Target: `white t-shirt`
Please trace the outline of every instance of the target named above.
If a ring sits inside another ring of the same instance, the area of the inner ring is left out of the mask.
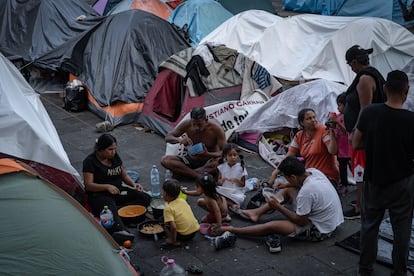
[[[236,183],[226,180],[222,185],[217,187],[217,192],[225,197],[230,199],[236,203],[240,204],[244,201],[245,197],[243,187],[241,187]],[[227,162],[221,164],[217,167],[222,177],[231,178],[235,178],[240,179],[244,176],[247,176],[247,170],[242,167],[240,163],[237,163],[230,167]]]
[[[307,215],[309,219],[321,233],[329,233],[333,231],[344,221],[341,203],[338,195],[334,187],[325,175],[317,169],[309,168],[306,171],[312,174],[306,178],[296,197],[297,206],[296,213],[299,215]]]

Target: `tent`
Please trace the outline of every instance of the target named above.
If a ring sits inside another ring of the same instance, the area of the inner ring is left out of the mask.
[[[140,115],[138,122],[151,128],[161,135],[165,135],[180,122],[185,115],[195,106],[209,106],[234,100],[243,100],[249,98],[257,88],[264,94],[266,99],[280,88],[281,84],[274,78],[261,66],[234,50],[220,45],[216,46],[210,45],[200,45],[195,49],[191,48],[178,52],[160,65],[160,71],[145,100],[144,107]],[[261,86],[256,82],[261,75],[268,81]],[[230,108],[218,108],[218,113],[225,113]],[[254,81],[254,75],[258,78]],[[215,115],[211,118],[217,119]],[[236,69],[237,65],[241,67]],[[257,104],[251,102],[248,104]]]
[[[56,183],[70,195],[74,195],[83,193],[83,186],[81,182],[79,173],[73,168],[65,151],[61,143],[55,128],[47,112],[39,98],[14,65],[0,53],[0,66],[2,74],[0,85],[0,156],[6,156],[16,158],[28,164],[34,168],[45,178],[52,182],[55,178],[60,180]]]
[[[159,0],[123,0],[109,11],[107,15],[115,14],[132,9],[137,9],[145,11],[151,13],[160,17],[166,20],[171,14],[171,9],[168,5],[163,2]]]
[[[182,28],[187,24],[187,29],[191,42],[192,46],[197,46],[201,40],[203,38],[222,23],[234,15],[227,10],[219,3],[213,0],[187,0],[178,6],[171,14],[168,18],[168,21]]]
[[[24,1],[10,0],[2,0],[0,6],[0,51],[7,57],[14,60],[21,59],[28,63],[44,68],[55,70],[60,67],[62,63],[76,43],[89,33],[103,18],[88,5],[83,1],[71,0],[65,1],[43,0]]]
[[[37,176],[30,170],[10,159],[0,159],[0,208],[5,211],[0,212],[0,218],[3,222],[0,228],[1,237],[0,258],[0,275],[6,275],[112,275],[138,275],[126,259],[116,243],[112,238],[79,203],[55,185]]]
[[[263,10],[271,13],[275,13],[276,12],[275,8],[272,4],[272,0],[257,0],[253,1],[249,0],[240,0],[236,1],[232,0],[216,0],[222,5],[233,14],[237,14],[244,11],[256,9],[254,10]]]
[[[377,17],[391,20],[399,24],[403,25],[403,18],[399,3],[400,0],[382,0],[370,1],[348,0],[338,0],[332,1],[322,0],[286,0],[282,2],[284,10],[290,11],[321,14],[326,15],[349,16]],[[406,0],[402,1],[408,2]]]
[[[107,16],[91,35],[83,51],[78,52],[82,57],[83,63],[79,65],[81,71],[74,74],[78,79],[85,83],[90,92],[89,103],[89,108],[103,118],[112,122],[113,125],[132,123],[136,120],[142,108],[142,104],[156,77],[159,64],[175,53],[190,46],[170,23],[152,14],[139,10],[130,10],[118,14]]]
[[[272,75],[285,80],[294,81],[315,79],[322,78],[328,80],[340,82],[349,85],[353,79],[355,75],[345,61],[345,52],[351,46],[357,44],[365,48],[373,48],[374,52],[370,57],[371,63],[384,75],[392,70],[402,68],[414,58],[414,35],[405,28],[391,21],[385,19],[369,17],[341,17],[304,14],[284,18],[262,11],[253,10],[238,14],[226,21],[203,39],[201,43],[214,43],[223,44],[240,52],[265,67]]]

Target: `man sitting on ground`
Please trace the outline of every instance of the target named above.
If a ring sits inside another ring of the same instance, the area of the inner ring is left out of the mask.
[[[295,194],[295,190],[297,191],[296,200],[296,213],[286,208],[273,196],[265,195],[267,203],[256,209],[244,210],[240,210],[245,217],[257,221],[261,215],[266,213],[272,208],[286,216],[287,220],[277,220],[240,228],[231,226],[224,226],[220,229],[236,234],[245,235],[270,235],[266,239],[270,252],[281,252],[279,237],[275,234],[285,235],[302,239],[317,241],[329,238],[335,229],[344,221],[342,211],[341,202],[335,189],[325,175],[318,170],[313,168],[305,169],[305,165],[295,157],[286,157],[280,164],[278,168],[280,172],[286,179],[289,183],[279,184],[284,196]],[[218,239],[219,242],[224,239]]]
[[[224,131],[219,124],[213,122],[208,120],[205,109],[200,107],[194,107],[190,114],[190,119],[180,123],[177,127],[167,134],[164,140],[168,143],[175,144],[179,143],[184,145],[187,148],[198,143],[202,143],[202,151],[195,154],[191,154],[186,150],[182,156],[177,156],[167,155],[162,158],[161,163],[165,168],[171,170],[175,176],[180,175],[188,176],[196,179],[201,173],[206,172],[215,175],[217,174],[218,159],[221,157],[223,148],[226,143],[226,140]]]

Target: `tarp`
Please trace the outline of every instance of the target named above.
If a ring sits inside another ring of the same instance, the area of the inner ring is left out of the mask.
[[[202,39],[222,23],[233,16],[233,14],[227,10],[219,3],[213,0],[187,0],[178,6],[171,14],[168,18],[168,21],[176,25],[181,28],[187,23],[188,32],[192,46],[197,46]]]
[[[42,171],[39,173],[48,179],[59,177],[50,173],[49,169],[43,165],[53,168],[62,172],[59,178],[59,183],[60,187],[72,195],[81,191],[81,187],[80,174],[73,168],[65,151],[55,128],[47,112],[39,98],[14,65],[0,54],[1,79],[0,84],[0,153],[23,159],[33,167],[41,166]]]
[[[299,128],[297,117],[298,112],[304,108],[310,108],[314,109],[319,122],[324,123],[328,118],[328,112],[338,112],[336,102],[336,98],[340,93],[345,92],[347,87],[341,84],[326,80],[320,79],[301,84],[293,87],[273,97],[253,113],[248,116],[237,128],[235,132],[261,132],[277,130],[284,127],[291,128]]]
[[[108,12],[108,15],[112,14],[116,14],[127,10],[133,9],[137,9],[145,11],[151,13],[160,17],[166,20],[169,17],[171,13],[171,8],[167,5],[161,1],[157,0],[123,0],[119,3],[112,9]]]
[[[230,0],[216,0],[220,3],[228,10],[232,13],[235,14],[245,11],[250,10],[256,9],[257,10],[263,10],[271,13],[275,13],[276,11],[273,5],[271,0],[253,0],[255,1],[247,0],[236,0],[238,1]]]
[[[29,63],[45,68],[55,70],[60,67],[65,57],[65,53],[71,51],[75,44],[101,21],[102,17],[83,1],[71,0],[64,1],[44,0],[27,0],[23,1],[13,0],[0,0],[0,50],[6,57],[16,59],[20,58]],[[51,55],[51,51],[59,49],[60,50]]]
[[[118,103],[136,103],[143,102],[157,75],[159,64],[175,53],[190,46],[170,23],[152,14],[139,10],[130,10],[106,17],[104,22],[96,29],[90,37],[83,53],[83,60],[82,71],[79,75],[75,74],[78,79],[85,83],[92,95],[96,105],[90,102],[90,108],[112,106]],[[114,125],[121,123],[131,123],[131,117],[125,117],[118,120],[110,119]],[[138,115],[137,111],[134,117]]]
[[[394,21],[399,24],[403,24],[404,22],[398,0],[381,0],[371,1],[349,0],[283,0],[283,9],[289,11],[323,14],[324,15],[351,16],[377,17]]]
[[[5,172],[0,175],[0,208],[5,211],[0,212],[0,220],[8,223],[2,223],[0,230],[0,275],[101,275],[138,275],[135,271],[119,253],[121,249],[103,227],[99,225],[89,213],[72,198],[56,186],[25,171],[21,171],[21,167],[17,165],[15,169],[19,172],[10,172],[10,160],[0,159],[0,171]],[[4,166],[8,167],[7,171],[3,170]]]
[[[328,16],[305,14],[283,18],[263,11],[253,10],[238,14],[229,19],[202,40],[200,44],[208,42],[223,44],[240,52],[259,63],[273,75],[286,80],[315,79],[320,78],[350,84],[355,75],[345,61],[345,53],[348,48],[356,44],[366,48],[373,48],[374,52],[370,57],[371,65],[375,66],[385,76],[389,71],[403,68],[414,56],[414,35],[405,28],[389,20],[378,18]]]

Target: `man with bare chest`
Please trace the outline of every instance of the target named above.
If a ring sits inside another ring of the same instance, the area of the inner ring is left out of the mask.
[[[222,154],[222,150],[226,142],[225,134],[220,125],[208,120],[205,109],[200,107],[194,107],[190,114],[190,119],[181,123],[173,130],[166,135],[165,142],[173,144],[182,143],[187,149],[183,156],[177,156],[167,155],[162,158],[161,163],[165,168],[171,170],[174,175],[183,175],[195,178],[205,171],[215,175],[218,161]],[[188,148],[201,142],[199,149],[194,152]]]

